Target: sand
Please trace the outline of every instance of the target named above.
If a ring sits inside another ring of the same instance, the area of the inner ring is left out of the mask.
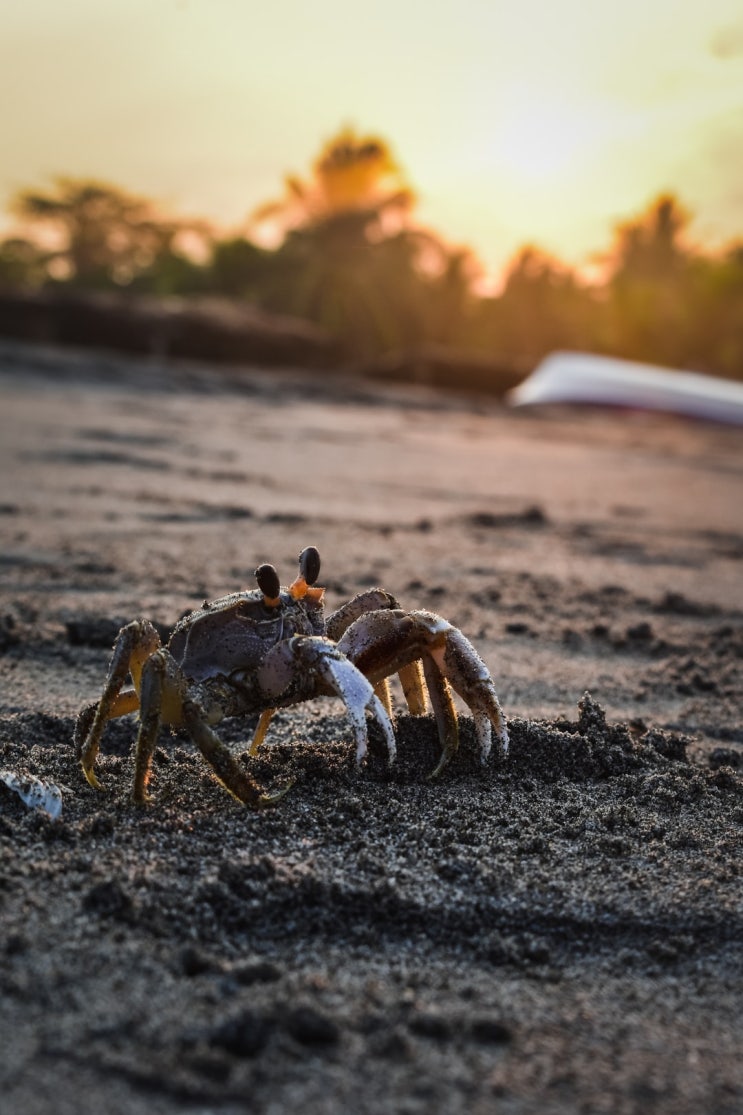
[[[53,780],[62,790],[63,814],[54,821],[0,786],[0,1109],[27,1115],[154,1112],[599,1112],[738,1113],[743,1107],[741,1056],[741,856],[743,719],[743,438],[740,431],[655,415],[572,410],[510,412],[491,401],[295,372],[214,369],[5,344],[0,347],[0,525],[0,767]],[[491,669],[512,734],[511,756],[480,769],[465,708],[460,753],[437,781],[426,779],[438,752],[432,721],[398,715],[398,765],[387,772],[376,732],[360,771],[342,704],[326,699],[278,713],[260,755],[246,756],[255,720],[225,721],[219,732],[264,786],[295,785],[273,810],[251,813],[226,795],[185,735],[163,733],[155,758],[151,807],[131,805],[133,717],[109,725],[98,767],[105,793],[87,787],[71,742],[77,712],[100,693],[113,638],[122,622],[145,615],[167,631],[188,608],[251,584],[255,565],[271,560],[288,583],[303,545],[320,548],[329,608],[378,583],[408,606],[435,610],[462,628]]]

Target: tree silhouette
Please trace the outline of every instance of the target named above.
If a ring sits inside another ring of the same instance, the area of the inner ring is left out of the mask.
[[[665,279],[685,267],[687,255],[683,242],[683,237],[690,220],[690,215],[672,194],[662,194],[637,218],[619,225],[616,231],[613,256],[612,279],[619,282],[623,278],[638,278]]]
[[[354,215],[359,219],[352,227],[360,227],[369,234],[373,229],[382,234],[385,230],[381,227],[386,220],[386,232],[395,224],[399,228],[400,218],[408,212],[414,203],[414,196],[385,141],[376,137],[359,137],[353,129],[345,128],[327,143],[313,163],[310,178],[305,181],[294,175],[286,176],[284,197],[260,207],[253,216],[253,224],[259,228],[269,222],[276,225],[285,232],[291,229],[318,226]]]
[[[614,350],[630,357],[683,366],[689,348],[692,320],[688,312],[690,303],[694,302],[694,274],[692,253],[683,243],[690,217],[672,194],[664,194],[657,198],[640,217],[617,227],[613,249],[609,255],[608,306],[608,342]]]
[[[362,137],[345,128],[322,149],[306,181],[294,176],[287,178],[285,196],[260,208],[253,217],[257,231],[269,224],[285,235],[261,299],[267,308],[286,311],[310,318],[336,335],[349,356],[372,356],[387,349],[415,345],[428,338],[435,320],[445,326],[445,314],[436,315],[434,301],[442,303],[448,290],[462,300],[459,265],[435,236],[415,227],[410,219],[416,198],[385,142],[377,137]]]
[[[562,348],[597,348],[598,307],[595,294],[567,267],[536,246],[529,245],[519,251],[508,267],[502,292],[499,296],[481,301],[476,319],[479,343],[517,368],[529,369],[550,351]]]
[[[687,364],[695,369],[712,371],[733,378],[743,379],[743,242],[733,245],[718,257],[695,257],[692,265],[690,286],[686,309],[687,321],[685,337]]]
[[[56,245],[46,255],[46,270],[48,278],[64,280],[75,286],[95,289],[128,284],[166,258],[176,256],[175,239],[187,229],[195,231],[196,225],[160,216],[152,202],[111,185],[60,176],[51,192],[24,191],[15,198],[12,208],[18,216],[34,226],[47,226]],[[200,222],[197,229],[204,230]]]
[[[31,240],[18,236],[10,236],[0,243],[0,290],[32,290],[42,285],[46,277],[50,254],[42,249]]]
[[[270,284],[276,269],[275,252],[258,246],[250,240],[240,237],[230,237],[213,242],[208,269],[210,288],[214,293],[235,298],[245,298],[257,301],[261,299],[262,293]]]
[[[344,129],[323,147],[306,177],[289,176],[283,196],[259,208],[250,225],[254,235],[270,227],[281,242],[271,249],[243,236],[216,239],[206,223],[165,217],[154,203],[110,184],[60,177],[49,191],[22,191],[13,205],[24,226],[0,242],[0,291],[33,290],[50,283],[86,289],[115,288],[158,295],[209,293],[248,300],[266,309],[305,317],[329,330],[348,359],[361,360],[392,350],[422,348],[433,342],[483,352],[495,363],[527,371],[547,352],[564,347],[603,352],[678,367],[689,367],[743,379],[743,241],[715,254],[691,246],[688,236],[689,214],[672,193],[659,196],[642,212],[617,227],[605,257],[604,281],[591,285],[564,264],[532,245],[521,249],[508,268],[501,294],[492,298],[475,294],[478,263],[470,251],[450,248],[414,222],[415,195],[384,141]],[[189,235],[201,249],[199,261],[185,245]]]

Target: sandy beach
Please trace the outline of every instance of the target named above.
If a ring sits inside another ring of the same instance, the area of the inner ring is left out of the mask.
[[[62,789],[63,813],[54,821],[0,787],[0,1109],[24,1115],[222,1113],[633,1113],[735,1115],[743,1109],[741,839],[743,816],[743,435],[740,430],[649,414],[571,409],[510,411],[495,401],[306,372],[220,368],[0,344],[0,768],[50,779]],[[161,733],[148,808],[132,805],[134,717],[109,724],[97,768],[106,792],[88,787],[71,742],[77,713],[100,694],[115,634],[126,621],[146,616],[166,633],[189,608],[253,584],[254,567],[270,560],[288,584],[308,543],[320,549],[329,610],[373,584],[389,589],[408,608],[435,610],[462,629],[489,667],[511,730],[511,755],[480,768],[465,708],[460,753],[436,781],[427,780],[438,747],[432,719],[405,716],[398,698],[398,763],[387,772],[378,735],[358,772],[344,706],[327,698],[278,713],[258,757],[247,756],[255,719],[225,721],[218,732],[263,786],[295,785],[273,809],[252,813],[227,795],[185,734]]]

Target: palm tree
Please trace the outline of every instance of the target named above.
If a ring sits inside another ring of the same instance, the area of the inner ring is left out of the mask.
[[[392,222],[398,224],[414,203],[414,196],[385,141],[376,137],[359,137],[353,129],[345,128],[327,143],[313,163],[310,178],[306,181],[292,174],[286,177],[284,197],[261,206],[253,216],[253,224],[258,230],[270,222],[285,233],[294,228],[307,228],[354,216],[362,229],[367,232],[386,221],[386,228],[376,228],[378,232],[390,231]]]
[[[284,236],[261,299],[266,308],[292,313],[314,320],[338,337],[348,356],[370,356],[387,349],[414,344],[424,336],[430,301],[430,286],[422,265],[425,256],[445,258],[445,250],[434,237],[414,228],[410,219],[415,197],[385,142],[377,137],[363,137],[346,128],[323,147],[306,181],[294,176],[287,177],[285,196],[261,207],[253,216],[253,226],[258,236],[268,227]]]

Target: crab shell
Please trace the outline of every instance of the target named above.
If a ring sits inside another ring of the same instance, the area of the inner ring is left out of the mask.
[[[260,589],[232,594],[202,606],[181,619],[172,632],[167,648],[187,678],[192,681],[202,681],[219,676],[227,677],[235,671],[250,672],[262,663],[270,649],[282,640],[296,635],[325,636],[325,625],[322,599],[295,598],[289,590],[283,590],[269,604]]]

